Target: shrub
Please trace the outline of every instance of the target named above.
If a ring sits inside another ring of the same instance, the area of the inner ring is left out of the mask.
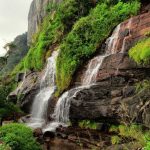
[[[0,140],[2,140],[5,144],[9,145],[12,149],[13,150],[39,150],[41,149],[39,145],[35,140],[33,136],[32,131],[31,129],[22,124],[7,124],[9,125],[2,126],[0,129]]]
[[[87,17],[84,17],[77,21],[72,30],[67,36],[62,44],[60,48],[61,50],[57,60],[57,71],[56,76],[58,89],[58,93],[60,93],[69,86],[73,75],[79,66],[80,65],[81,65],[84,60],[89,58],[93,53],[95,53],[102,43],[109,35],[114,27],[124,20],[131,16],[136,14],[140,7],[140,3],[134,1],[131,3],[126,3],[120,2],[116,5],[115,6],[111,6],[104,4],[98,4],[90,13]]]
[[[130,49],[129,54],[129,55],[133,60],[139,64],[142,64],[147,65],[145,64],[150,64],[150,38],[146,38],[148,39],[145,39],[137,43],[134,47]]]
[[[11,102],[9,102],[7,101],[7,97],[9,94],[15,87],[14,83],[4,84],[6,83],[0,83],[0,118],[13,117],[12,115],[14,115],[16,113],[20,113],[21,111],[18,107]]]

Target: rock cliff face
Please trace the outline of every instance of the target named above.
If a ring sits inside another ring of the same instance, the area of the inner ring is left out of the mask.
[[[23,109],[26,113],[29,113],[30,111],[30,109],[32,105],[32,103],[36,94],[37,94],[40,87],[40,83],[39,83],[41,74],[37,72],[26,72],[28,73],[20,74],[18,76],[18,85],[17,89],[9,94],[8,98],[12,101],[18,104],[19,107]],[[18,99],[19,97],[19,101],[17,101]]]
[[[46,7],[47,7],[49,3],[55,2],[59,2],[62,0],[33,0],[31,4],[30,9],[28,16],[28,39],[27,37],[28,41],[28,45],[32,42],[32,38],[33,34],[37,32],[39,26],[42,22],[43,19],[46,14]]]
[[[106,121],[110,123],[113,122],[119,122],[124,121],[128,122],[132,121],[145,124],[148,127],[150,127],[150,95],[148,90],[137,92],[136,89],[135,84],[145,79],[148,79],[150,74],[150,68],[137,65],[134,61],[129,58],[128,53],[129,49],[136,44],[136,42],[143,39],[146,37],[146,33],[150,31],[150,14],[149,9],[143,9],[142,12],[143,14],[133,17],[125,21],[119,25],[115,30],[110,38],[108,38],[104,44],[105,50],[110,53],[103,59],[102,63],[99,68],[96,78],[95,83],[88,87],[77,89],[70,90],[70,92],[75,92],[69,95],[75,95],[71,98],[70,115],[70,119],[75,120],[88,119]],[[27,73],[23,81],[17,90],[10,94],[10,98],[17,100],[17,95],[21,95],[20,101],[17,103],[27,112],[29,112],[29,109],[37,92],[39,88],[39,82],[41,73],[32,72],[28,74]],[[28,38],[28,45],[31,41],[32,36],[38,29],[38,27],[46,14],[45,7],[53,0],[33,0],[30,9],[29,15]],[[82,81],[83,77],[88,66],[86,65],[81,67],[80,71],[76,75],[77,77],[74,81],[72,87],[80,85]],[[104,48],[101,48],[98,53],[101,54],[104,50]],[[94,60],[95,65],[100,61]],[[48,108],[54,107],[54,104]],[[55,1],[60,3],[60,0]]]
[[[139,66],[130,59],[128,55],[128,50],[138,41],[146,37],[145,35],[150,29],[150,12],[148,12],[135,17],[133,17],[126,21],[122,23],[116,28],[114,33],[115,39],[113,34],[106,42],[106,51],[108,51],[110,45],[113,50],[109,56],[105,57],[97,74],[96,83],[87,88],[84,88],[76,92],[76,96],[72,98],[71,102],[70,115],[70,119],[96,119],[101,120],[105,119],[107,122],[128,121],[133,121],[144,124],[150,128],[150,121],[148,118],[150,110],[149,103],[150,97],[149,93],[144,91],[137,94],[135,84],[143,80],[144,79],[148,79],[150,74],[150,68],[148,67]],[[76,82],[82,79],[81,70],[78,75],[78,79]],[[114,40],[111,46],[109,40]],[[116,36],[116,29],[119,32]]]
[[[2,75],[7,73],[13,70],[13,69],[20,61],[26,54],[28,49],[27,44],[27,33],[25,33],[23,34],[18,36],[14,39],[15,40],[8,45],[10,45],[9,47],[9,51],[5,59],[6,59],[6,63],[5,64],[0,70],[0,74]]]

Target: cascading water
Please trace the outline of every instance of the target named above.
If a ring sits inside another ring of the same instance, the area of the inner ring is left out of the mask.
[[[88,85],[96,82],[97,72],[98,74],[99,69],[101,66],[103,61],[106,56],[107,55],[101,55],[103,56],[98,56],[92,59],[89,64],[86,72],[85,73],[84,77],[82,81],[82,85]]]
[[[115,50],[119,36],[120,29],[120,25],[118,25],[110,38],[106,41],[108,46],[107,45],[106,51],[104,55],[100,55],[94,58],[89,62],[87,70],[84,75],[82,82],[82,85],[78,87],[72,89],[64,93],[59,99],[57,103],[53,114],[52,117],[54,120],[54,122],[52,122],[45,127],[44,131],[51,131],[56,129],[60,124],[62,125],[66,125],[67,122],[69,122],[69,115],[71,99],[76,96],[77,93],[82,89],[88,88],[93,84],[96,82],[96,78],[99,70],[102,64],[104,59],[108,56],[112,54],[116,53],[116,50]]]
[[[38,94],[36,96],[33,103],[31,113],[31,118],[29,123],[27,124],[30,126],[34,128],[38,127],[42,127],[46,122],[47,114],[47,109],[49,100],[53,94],[55,90],[55,77],[56,67],[55,69],[56,63],[56,58],[58,54],[58,52],[56,51],[54,51],[51,57],[48,58],[48,60],[44,76],[42,77],[40,85],[40,90]]]
[[[123,40],[123,45],[122,43],[121,51],[119,53],[125,54],[123,53],[126,51],[126,47],[125,47],[127,40],[131,35],[131,30],[133,18],[132,19],[131,17],[126,25],[126,29],[128,29],[128,33],[129,31],[128,36],[125,36]],[[115,74],[118,75],[120,65],[122,60],[121,59],[120,63],[117,68]]]
[[[82,85],[89,85],[96,82],[96,78],[99,70],[100,69],[104,59],[108,56],[112,54],[115,54],[116,53],[116,49],[115,48],[117,45],[117,41],[119,37],[119,33],[120,31],[121,25],[119,24],[114,31],[111,37],[109,37],[106,41],[107,47],[104,55],[100,55],[96,57],[95,57],[91,60],[89,64],[86,72],[82,81]]]
[[[59,99],[57,103],[53,114],[52,115],[52,119],[53,117],[54,121],[49,123],[43,130],[43,132],[48,131],[55,131],[58,126],[61,125],[65,127],[67,127],[67,123],[70,121],[69,116],[70,107],[71,99],[75,97],[77,93],[77,92],[86,87],[87,88],[89,87],[87,86],[79,86],[81,87],[77,87],[70,90],[64,93]]]
[[[131,27],[133,19],[134,18],[130,18],[126,26],[126,27],[129,31],[129,36],[128,36],[124,38],[122,46],[121,51],[120,53],[124,53],[125,51],[125,47],[127,38],[130,36],[131,36]]]
[[[106,40],[107,48],[106,53],[108,53],[115,54],[117,50],[116,51],[116,47],[118,43],[117,42],[118,40],[121,27],[121,24],[119,24],[115,29],[111,37],[110,37]]]

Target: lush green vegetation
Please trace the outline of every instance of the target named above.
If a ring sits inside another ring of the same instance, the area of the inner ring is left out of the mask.
[[[80,65],[81,65],[84,60],[89,58],[100,46],[104,40],[108,37],[114,27],[124,20],[133,15],[136,15],[140,7],[140,3],[136,1],[132,1],[131,3],[126,3],[120,2],[117,4],[113,6],[114,5],[108,5],[103,3],[98,4],[90,13],[87,17],[84,17],[77,21],[72,30],[67,36],[62,44],[60,48],[61,50],[57,60],[57,81],[58,93],[60,93],[69,86],[73,75],[79,66]]]
[[[118,144],[124,141],[129,141],[127,140],[128,138],[130,142],[135,143],[136,143],[142,147],[144,147],[144,149],[149,150],[150,146],[150,132],[148,131],[143,131],[141,126],[137,125],[133,125],[135,124],[128,126],[125,125],[113,126],[110,128],[110,132],[117,133],[117,135],[112,136],[111,140],[112,142],[112,144]]]
[[[130,49],[129,53],[130,57],[134,59],[138,64],[145,64],[143,65],[148,64],[150,64],[150,38],[147,38],[137,43],[134,47]]]
[[[16,67],[14,72],[21,71],[19,70],[26,69],[33,69],[38,70],[42,69],[45,61],[46,61],[47,53],[47,51],[50,56],[50,51],[53,51],[57,46],[66,34],[71,30],[72,26],[76,20],[77,20],[82,16],[86,15],[89,11],[92,6],[93,6],[90,0],[64,0],[63,2],[58,5],[52,3],[46,8],[48,12],[47,16],[45,17],[43,22],[41,26],[40,25],[39,30],[33,37],[33,43],[31,43],[31,47],[27,55],[17,67]]]
[[[0,140],[4,142],[6,145],[3,145],[5,146],[7,145],[10,146],[12,150],[39,150],[41,149],[39,144],[36,141],[33,136],[32,131],[31,129],[22,124],[10,124],[0,127]]]
[[[6,78],[2,78],[2,80],[5,80],[0,82],[0,118],[14,117],[16,113],[21,113],[21,111],[16,105],[11,102],[10,103],[7,99],[7,97],[11,91],[15,88],[16,88],[16,84],[13,82],[12,81],[7,83],[7,78],[6,80],[7,76]]]

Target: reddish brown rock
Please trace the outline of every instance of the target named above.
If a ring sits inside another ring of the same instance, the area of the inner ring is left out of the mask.
[[[103,60],[96,77],[96,83],[88,88],[83,88],[77,91],[76,96],[71,99],[70,116],[70,120],[91,119],[96,119],[110,123],[123,121],[128,123],[135,122],[143,124],[148,127],[150,127],[150,118],[149,120],[150,112],[150,96],[149,92],[143,91],[137,94],[135,88],[136,83],[149,78],[150,71],[150,67],[148,66],[137,65],[134,61],[129,58],[128,53],[129,49],[134,46],[136,42],[141,40],[146,37],[146,33],[150,31],[150,12],[148,12],[143,14],[133,17],[120,24],[115,30],[110,38],[106,42],[106,52],[109,52],[110,55],[106,56]],[[76,81],[81,82],[85,73],[83,73],[89,65],[85,65],[83,70],[76,74],[78,76]],[[93,66],[95,66],[95,63],[99,63],[97,59],[94,59],[97,61],[93,61]],[[113,43],[109,43],[113,38]]]
[[[141,15],[133,17],[120,24],[120,27],[119,36],[116,43],[115,48],[116,52],[121,52],[122,49],[124,53],[125,52],[129,52],[127,51],[138,41],[146,37],[146,33],[150,31],[150,12],[146,13],[145,13]]]

